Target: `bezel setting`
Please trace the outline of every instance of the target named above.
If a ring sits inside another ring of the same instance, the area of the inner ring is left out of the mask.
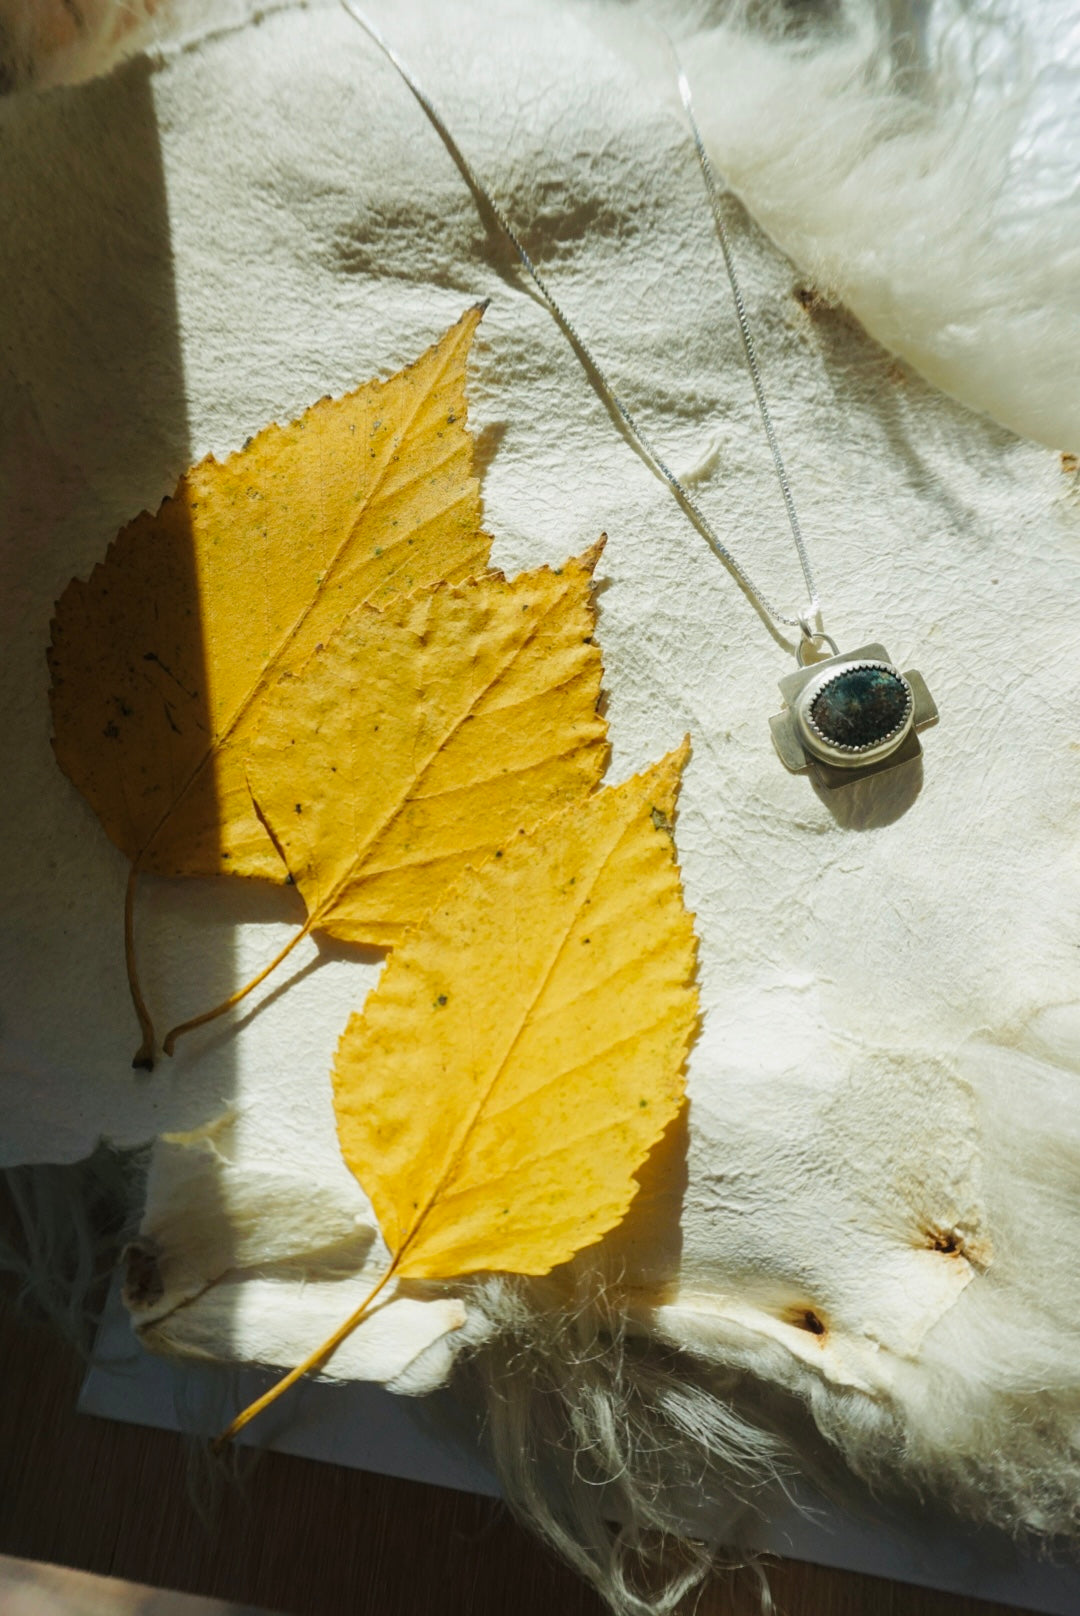
[[[918,759],[922,752],[918,731],[938,721],[938,709],[921,673],[913,669],[900,671],[881,642],[872,642],[843,653],[837,652],[822,661],[800,665],[778,681],[785,707],[769,720],[773,741],[783,766],[793,773],[807,772],[817,786],[828,790],[848,786],[868,776],[887,771]],[[830,740],[812,718],[813,703],[836,678],[859,669],[878,669],[900,680],[907,694],[904,715],[889,732],[867,743],[853,744]]]
[[[908,680],[896,666],[885,659],[857,657],[833,659],[812,674],[800,691],[792,713],[801,743],[812,756],[838,767],[863,767],[874,764],[888,757],[902,746],[912,727],[915,706],[913,690]],[[876,670],[886,673],[902,686],[905,698],[904,713],[891,730],[873,741],[856,745],[839,742],[826,735],[814,719],[812,709],[819,696],[839,679],[860,670]]]

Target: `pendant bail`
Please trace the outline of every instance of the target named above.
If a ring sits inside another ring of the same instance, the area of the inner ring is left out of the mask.
[[[828,646],[834,656],[839,655],[837,643],[822,629],[814,629],[811,619],[819,610],[814,602],[797,620],[801,631],[801,637],[796,649],[796,659],[800,667],[806,667],[804,654],[808,647],[812,647],[821,642]]]

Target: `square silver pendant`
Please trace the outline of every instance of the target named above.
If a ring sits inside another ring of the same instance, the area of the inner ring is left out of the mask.
[[[785,710],[770,719],[771,734],[782,763],[792,772],[808,772],[819,785],[832,790],[906,762],[922,754],[918,731],[937,720],[938,710],[922,677],[917,671],[899,672],[882,645],[875,643],[798,669],[778,682]]]

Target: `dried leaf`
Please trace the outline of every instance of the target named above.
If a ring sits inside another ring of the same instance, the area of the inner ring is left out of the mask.
[[[499,575],[453,587],[435,586],[379,611],[355,611],[296,679],[282,682],[269,703],[249,758],[252,793],[308,908],[311,927],[352,942],[390,946],[427,910],[466,863],[479,863],[520,827],[534,824],[598,784],[606,759],[606,724],[597,711],[603,673],[590,588],[596,551],[555,571],[544,567],[508,582]]]
[[[111,838],[142,869],[170,875],[206,875],[226,871],[281,880],[286,872],[252,809],[243,763],[262,697],[285,669],[298,667],[358,602],[385,600],[439,578],[468,578],[485,567],[490,541],[479,531],[480,503],[465,423],[464,364],[480,311],[473,310],[412,367],[336,401],[324,400],[288,427],[270,426],[221,464],[210,458],[189,472],[155,516],[144,513],[122,531],[88,581],[73,580],[57,605],[51,656],[55,750],[62,767],[91,803]]]
[[[596,640],[591,577],[602,543],[583,557],[506,580],[499,574],[455,586],[438,584],[379,610],[362,606],[314,653],[298,677],[284,677],[268,700],[248,761],[253,797],[309,910],[305,925],[264,971],[223,1003],[169,1031],[163,1047],[170,1054],[178,1036],[233,1007],[280,963],[302,937],[316,930],[355,943],[388,947],[425,914],[467,863],[481,862],[509,837],[592,790],[606,761],[606,724],[597,711],[603,668]]]
[[[392,1259],[377,1286],[327,1342],[235,1420],[221,1440],[228,1439],[308,1370],[317,1367],[356,1328],[392,1277],[443,1280],[487,1270],[543,1275],[607,1233],[625,1214],[637,1189],[635,1174],[683,1104],[685,1059],[697,1017],[693,922],[683,904],[670,823],[688,743],[651,769],[513,837],[502,855],[465,872],[436,909],[396,947],[362,1013],[353,1016],[338,1046],[333,1075],[339,1139],[345,1160],[371,1199]]]
[[[334,1070],[335,1107],[344,1158],[371,1199],[399,1277],[446,1278],[489,1269],[541,1275],[598,1239],[624,1215],[636,1189],[633,1175],[682,1104],[684,1061],[696,1018],[693,922],[683,906],[670,827],[686,745],[650,770],[547,821],[530,836],[517,835],[502,857],[466,873],[441,905],[395,950],[362,1013],[353,1017],[339,1045]]]
[[[441,578],[462,580],[484,569],[491,541],[480,529],[481,506],[465,419],[464,364],[482,309],[475,307],[412,367],[339,400],[323,400],[290,426],[269,426],[223,464],[209,459],[189,472],[155,515],[145,513],[123,529],[87,582],[73,580],[57,605],[50,656],[55,751],[59,762],[136,870],[175,875],[239,874],[283,881],[286,870],[252,807],[243,764],[264,696],[286,670],[298,668],[350,610],[363,601],[379,604]]]

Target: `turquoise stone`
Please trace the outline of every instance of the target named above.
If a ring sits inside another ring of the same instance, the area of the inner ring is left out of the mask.
[[[824,738],[835,745],[851,748],[862,748],[880,742],[898,728],[905,716],[909,700],[906,686],[898,676],[880,668],[856,668],[839,674],[826,685],[812,702],[810,712],[814,725]]]

